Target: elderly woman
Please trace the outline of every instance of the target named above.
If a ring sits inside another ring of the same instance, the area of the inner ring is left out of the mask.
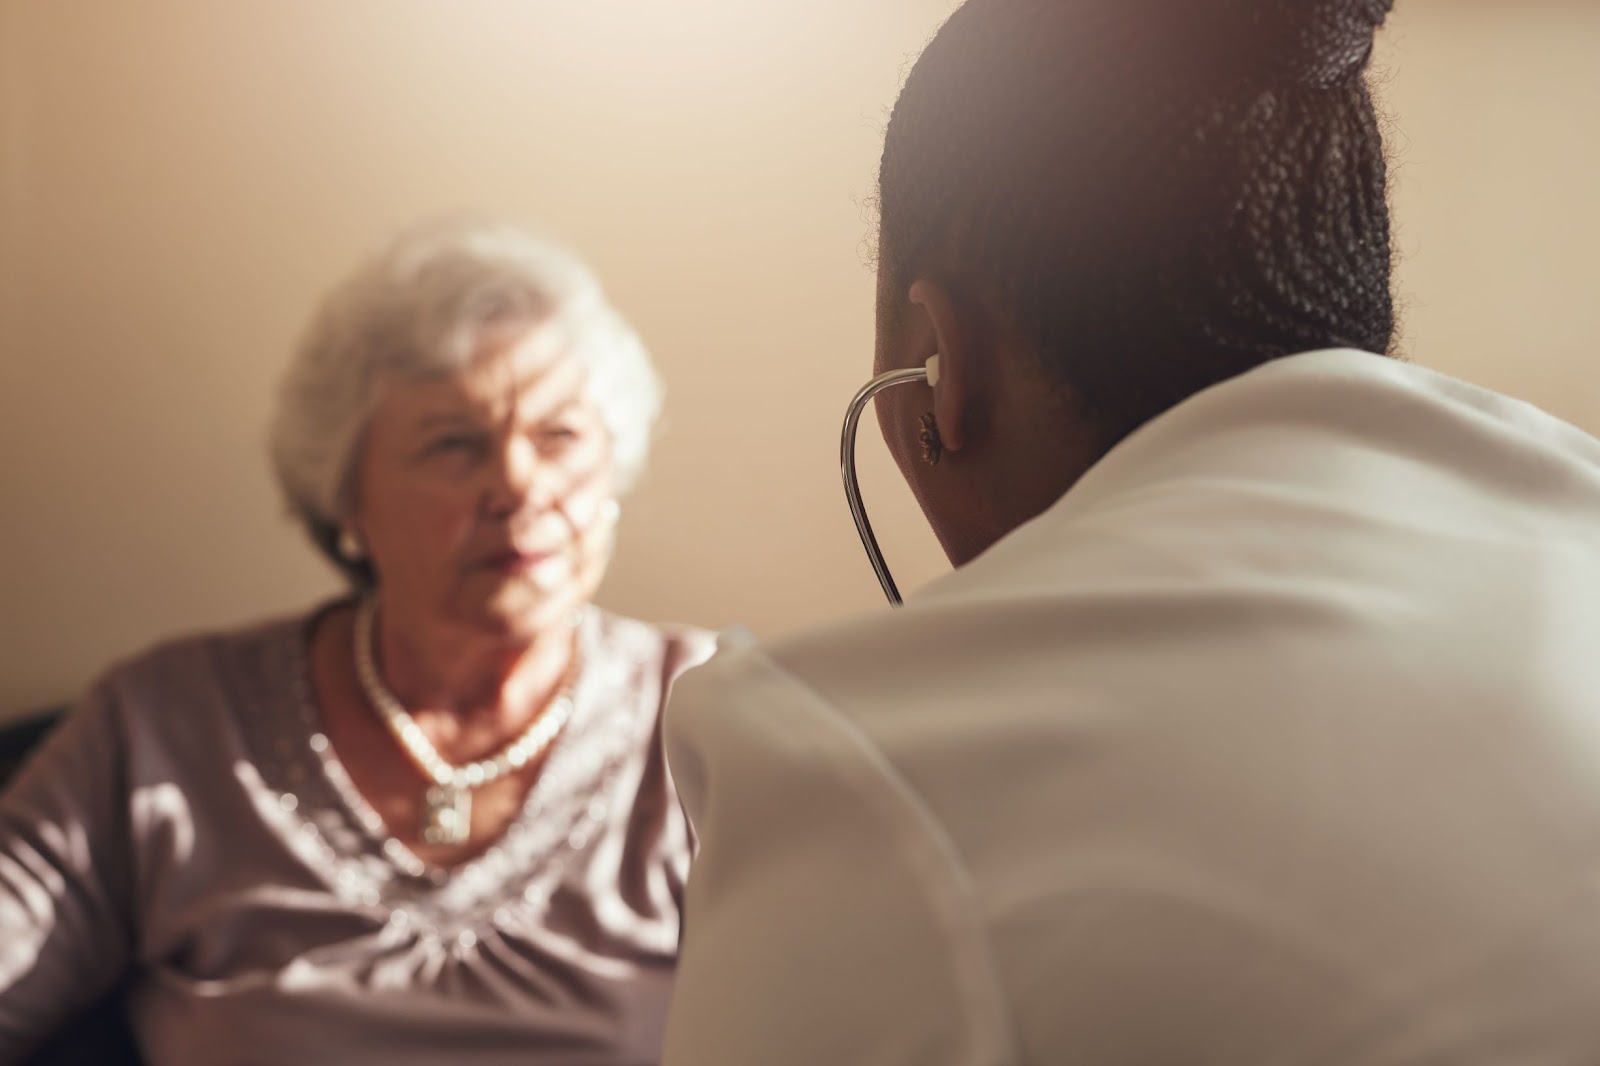
[[[150,1062],[638,1063],[655,1061],[674,967],[690,839],[662,761],[657,718],[671,680],[710,651],[703,634],[613,617],[589,604],[609,560],[620,495],[642,467],[661,390],[643,349],[584,267],[563,251],[500,225],[448,224],[407,235],[363,267],[327,299],[284,383],[272,448],[282,488],[316,544],[349,577],[354,594],[290,619],[171,643],[110,671],[0,800],[0,1061],[11,1061],[87,1002],[121,983],[138,1041]]]

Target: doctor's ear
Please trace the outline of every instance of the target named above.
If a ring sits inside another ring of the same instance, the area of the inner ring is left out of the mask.
[[[950,290],[942,283],[923,277],[910,286],[909,301],[924,317],[931,349],[925,361],[928,372],[928,383],[933,393],[933,409],[924,417],[921,438],[925,459],[936,464],[943,453],[960,451],[965,444],[972,384],[969,340],[972,330]]]

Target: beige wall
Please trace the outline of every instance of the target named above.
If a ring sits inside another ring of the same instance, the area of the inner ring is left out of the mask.
[[[421,214],[481,206],[542,224],[587,254],[652,347],[670,384],[669,421],[648,479],[626,508],[622,546],[601,600],[627,613],[776,631],[879,603],[837,488],[836,421],[871,361],[868,196],[882,125],[902,68],[949,5],[943,0],[566,0],[300,0],[223,4],[205,0],[0,0],[0,486],[0,715],[72,693],[106,662],[166,634],[298,608],[336,587],[281,515],[260,448],[272,382],[311,302],[365,247]],[[1413,358],[1526,396],[1593,430],[1600,424],[1589,359],[1600,328],[1590,251],[1600,246],[1600,208],[1589,195],[1600,156],[1590,132],[1600,100],[1600,6],[1580,0],[1405,0],[1383,51],[1395,131],[1408,349]],[[869,430],[864,478],[896,570],[913,585],[943,565]]]

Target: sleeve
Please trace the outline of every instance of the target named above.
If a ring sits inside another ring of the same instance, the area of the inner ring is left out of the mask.
[[[666,717],[668,759],[701,844],[686,891],[685,937],[667,1032],[665,1062],[671,1066],[796,1066],[843,1061],[864,1066],[979,1066],[1012,1061],[1004,1012],[960,865],[919,802],[863,735],[813,692],[755,649],[723,655],[680,679]]]
[[[661,702],[658,706],[656,727],[651,739],[651,750],[662,779],[662,791],[666,798],[665,826],[663,834],[666,857],[665,867],[669,891],[676,913],[681,916],[684,909],[684,893],[690,868],[698,843],[665,759],[664,750],[664,709],[676,682],[685,672],[701,665],[714,653],[717,637],[710,631],[696,628],[682,627],[667,632],[662,659],[660,681]]]
[[[120,733],[109,690],[103,686],[95,690],[48,738],[0,796],[0,1062],[14,1061],[59,1026],[61,1022],[108,991],[124,973],[131,959],[129,804]]]

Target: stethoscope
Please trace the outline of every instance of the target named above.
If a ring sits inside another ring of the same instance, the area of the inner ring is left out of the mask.
[[[857,393],[847,409],[841,438],[841,468],[845,493],[862,543],[891,607],[899,607],[903,601],[875,536],[860,493],[855,460],[855,447],[858,425],[867,404],[879,393],[891,387],[908,383],[926,381],[931,388],[939,383],[939,356],[935,353],[923,367],[890,371],[873,379]]]

